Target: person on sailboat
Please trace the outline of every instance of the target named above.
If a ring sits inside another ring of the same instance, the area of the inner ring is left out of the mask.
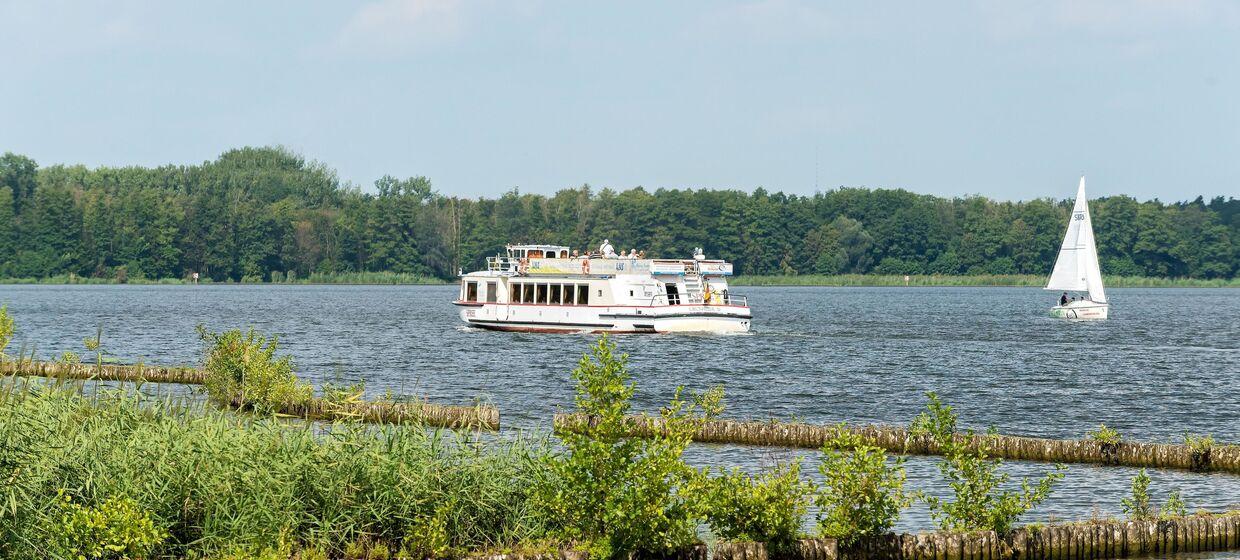
[[[1068,301],[1069,301],[1067,292],[1064,292],[1061,297],[1060,301],[1060,305],[1062,306],[1067,305]]]

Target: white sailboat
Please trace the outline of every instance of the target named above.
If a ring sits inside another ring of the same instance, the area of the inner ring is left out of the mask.
[[[1051,316],[1068,319],[1093,320],[1107,319],[1109,308],[1104,291],[1100,268],[1085,190],[1085,180],[1082,175],[1065,237],[1045,290],[1088,292],[1088,297],[1061,299],[1060,304],[1051,309]]]

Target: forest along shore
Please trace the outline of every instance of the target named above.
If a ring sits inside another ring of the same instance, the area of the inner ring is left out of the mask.
[[[730,280],[730,285],[752,287],[771,286],[846,287],[1042,287],[1047,279],[1041,275],[911,275],[842,274],[838,275],[740,275]],[[318,273],[302,278],[293,273],[283,276],[274,275],[268,280],[231,281],[215,282],[208,279],[199,279],[198,284],[295,285],[446,285],[450,282],[438,278],[411,274],[382,272],[332,274]],[[1109,287],[1118,288],[1240,288],[1240,278],[1222,279],[1172,278],[1132,276],[1105,276],[1104,280]],[[59,275],[45,278],[0,278],[0,284],[37,285],[186,285],[195,282],[180,278],[102,278]]]
[[[682,258],[693,247],[704,247],[707,256],[733,262],[740,274],[765,275],[795,274],[972,275],[1045,274],[1057,253],[1072,206],[1071,200],[998,201],[979,196],[945,198],[896,189],[842,188],[806,195],[754,190],[569,188],[547,195],[512,190],[492,198],[470,198],[437,192],[428,177],[383,177],[364,187],[341,182],[332,168],[275,146],[234,149],[199,165],[138,166],[89,168],[81,165],[44,165],[13,152],[0,155],[0,278],[36,278],[69,275],[109,278],[183,278],[195,273],[215,281],[268,281],[279,278],[389,271],[449,280],[461,270],[478,270],[509,242],[555,243],[581,249],[609,238],[622,250],[640,249],[655,257]],[[1232,279],[1240,266],[1240,199],[1217,197],[1207,200],[1187,193],[1183,202],[1140,201],[1124,195],[1089,200],[1102,271],[1125,276]]]

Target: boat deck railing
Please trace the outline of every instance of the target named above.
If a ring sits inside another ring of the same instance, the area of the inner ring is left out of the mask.
[[[727,295],[713,294],[708,302],[702,295],[692,294],[672,294],[674,295],[659,294],[650,298],[648,305],[654,306],[667,305],[680,305],[733,306],[748,307],[747,297],[742,295]]]
[[[520,271],[520,263],[521,259],[513,257],[499,256],[487,258],[487,270],[494,272],[516,273]]]

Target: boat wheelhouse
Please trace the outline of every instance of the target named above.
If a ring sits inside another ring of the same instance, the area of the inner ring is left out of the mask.
[[[653,259],[614,255],[608,245],[597,255],[578,256],[562,245],[510,245],[504,255],[487,258],[487,269],[462,275],[459,297],[453,304],[459,306],[461,319],[471,326],[496,330],[535,332],[620,332],[643,333],[668,332],[748,332],[752,316],[745,297],[730,294],[726,278],[732,275],[732,265],[722,260],[706,260],[700,251],[691,259]]]

